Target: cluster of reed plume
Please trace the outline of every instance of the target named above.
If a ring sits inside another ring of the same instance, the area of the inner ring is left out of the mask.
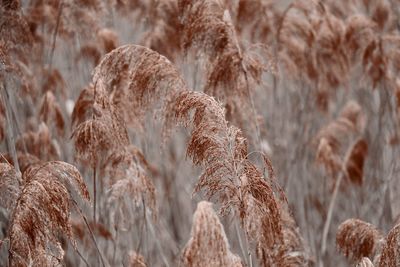
[[[322,1],[222,0],[110,0],[106,1],[54,0],[0,0],[0,207],[0,264],[11,266],[186,266],[190,267],[223,266],[332,266],[343,261],[337,251],[341,252],[351,264],[359,266],[400,266],[400,224],[396,224],[386,236],[372,224],[354,218],[345,221],[338,227],[336,237],[337,252],[334,248],[331,224],[337,224],[339,196],[366,198],[361,188],[370,180],[386,173],[384,160],[390,157],[388,178],[381,183],[383,197],[389,196],[391,213],[381,228],[388,227],[400,213],[400,195],[395,189],[400,187],[395,175],[398,171],[392,159],[398,157],[400,96],[400,81],[397,77],[400,67],[400,4],[387,0]],[[315,184],[327,195],[321,198],[305,193],[302,210],[298,210],[286,178],[288,164],[311,167],[313,171],[296,174],[300,181],[314,174],[324,177],[324,183],[315,179]],[[299,97],[299,130],[274,112],[280,105],[264,107],[265,98],[287,100],[293,96]],[[381,156],[375,174],[366,175],[367,163]],[[312,211],[320,212],[318,228],[308,227]],[[352,87],[362,87],[370,98],[348,93]],[[289,131],[271,138],[275,122]],[[273,155],[270,143],[274,143],[274,150],[291,149],[293,155]],[[297,136],[300,140],[284,140],[292,145],[277,145],[280,135],[286,138]],[[382,136],[387,139],[384,148],[371,142]],[[188,218],[195,206],[190,234]],[[187,180],[178,177],[187,175],[195,177]],[[343,214],[352,218],[359,214]],[[391,121],[387,128],[382,121]],[[266,109],[275,115],[265,114]]]

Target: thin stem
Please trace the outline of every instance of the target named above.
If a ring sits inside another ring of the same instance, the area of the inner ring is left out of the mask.
[[[17,173],[20,173],[20,169],[19,165],[16,151],[15,146],[14,132],[13,129],[11,105],[7,89],[5,83],[3,83],[2,86],[3,90],[1,90],[2,92],[2,97],[4,105],[6,110],[7,128],[7,140],[9,153],[11,154],[13,160],[14,166],[15,170],[16,169]]]
[[[96,167],[94,164],[93,171],[93,193],[94,197],[93,214],[93,220],[96,225],[96,192],[97,194],[96,189]]]
[[[193,90],[196,91],[198,80],[198,76],[197,78],[198,74],[199,66],[198,66],[199,64],[197,60],[196,60],[194,64],[195,66],[194,65],[195,70],[194,68],[193,81]]]
[[[56,41],[59,27],[60,22],[62,13],[63,5],[64,3],[61,1],[58,8],[57,20],[55,30],[53,34],[52,46],[50,54],[49,72],[51,72],[52,68],[52,64],[55,48]]]
[[[252,97],[249,84],[247,70],[246,70],[243,65],[243,68],[246,84],[247,91],[249,98],[251,106],[252,112],[253,112],[253,116],[255,119],[256,134],[257,142],[257,147],[260,147],[261,145],[261,139],[260,135],[261,135],[260,129],[257,118],[257,114],[253,98]]]
[[[0,156],[4,159],[7,164],[11,165],[9,161],[8,161],[6,157],[5,159],[5,157],[0,151]]]
[[[115,259],[117,248],[117,242],[119,237],[118,233],[119,234],[118,228],[116,226],[115,229],[116,233],[115,237],[114,244],[113,252],[112,263],[115,264]]]
[[[245,247],[244,247],[240,233],[240,228],[239,228],[237,220],[235,220],[235,229],[238,239],[239,245],[241,249],[245,262],[246,266],[250,266],[249,263],[249,259],[248,261],[247,256],[250,256],[250,263],[251,261],[251,255],[249,250],[246,251]]]
[[[76,251],[79,257],[83,260],[86,265],[86,266],[90,267],[89,263],[87,261],[83,256],[77,248]]]
[[[327,218],[324,225],[322,237],[321,257],[325,256],[327,243],[327,238],[331,222],[335,203],[337,198],[338,193],[343,176],[342,172],[341,172],[336,182],[334,190],[329,206]],[[321,265],[319,266],[323,266],[321,260]]]
[[[82,211],[77,204],[77,203],[73,198],[72,201],[77,210],[83,219],[87,228],[88,228],[90,235],[91,238],[95,246],[101,261],[103,267],[105,267],[104,259],[103,258],[97,243],[96,241],[92,230],[85,215],[84,215]]]
[[[141,228],[139,239],[138,246],[137,244],[136,251],[139,252],[140,252],[141,245],[142,243],[142,239],[144,231],[144,229],[143,229],[146,223],[146,210],[145,203],[144,199],[142,199],[143,209],[143,221],[140,228]]]
[[[241,62],[241,68],[244,74],[246,85],[246,87],[250,102],[253,115],[253,116],[255,120],[256,134],[257,142],[258,148],[261,144],[260,139],[260,131],[257,118],[257,115],[254,102],[251,94],[248,76],[248,73],[243,61],[243,53],[235,30],[235,26],[234,26],[229,13],[228,11],[229,19],[229,23],[232,30],[232,37],[239,55]]]
[[[148,216],[146,211],[146,220],[148,223],[146,224],[150,226],[149,227],[150,231],[153,236],[153,237],[156,242],[157,247],[160,253],[160,254],[165,266],[167,267],[171,267],[170,266],[167,260],[160,243],[159,240],[158,236],[156,234],[152,221],[148,219]]]

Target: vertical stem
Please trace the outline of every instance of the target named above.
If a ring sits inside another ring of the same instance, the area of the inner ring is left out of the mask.
[[[245,262],[246,266],[251,266],[251,254],[249,250],[247,248],[247,252],[243,244],[243,242],[240,233],[240,229],[236,220],[235,222],[235,228],[239,243],[239,245],[241,249]],[[249,260],[248,261],[248,257],[247,259],[248,255],[249,256]],[[247,246],[249,245],[247,244],[246,244]],[[249,263],[250,260],[250,265]]]
[[[340,173],[335,185],[334,191],[329,205],[328,213],[327,218],[324,225],[322,237],[321,257],[320,262],[320,266],[323,266],[322,259],[326,252],[326,248],[327,244],[326,243],[331,221],[335,203],[337,198],[337,196],[343,176],[342,173]]]
[[[88,230],[89,230],[90,236],[93,242],[99,256],[103,267],[105,267],[104,259],[103,258],[102,253],[101,253],[97,243],[93,232],[88,222],[86,217],[83,213],[81,209],[79,207],[77,203],[73,198],[72,201],[72,202],[83,219]]]
[[[198,66],[199,64],[197,60],[196,60],[194,64],[195,66],[194,65],[195,70],[194,68],[193,81],[193,90],[196,91],[197,87],[198,79],[197,75],[198,77],[198,72],[199,66]]]
[[[91,267],[90,266],[88,262],[83,256],[77,248],[76,251],[79,257],[83,260],[87,267]]]
[[[20,170],[16,151],[15,147],[15,143],[13,127],[12,113],[10,100],[6,86],[7,85],[3,82],[1,86],[2,88],[1,93],[4,105],[6,110],[7,128],[7,140],[9,153],[10,153],[13,159],[14,167],[19,174]]]
[[[159,240],[159,236],[157,236],[156,232],[153,225],[153,223],[148,217],[146,212],[146,220],[148,223],[150,231],[153,236],[154,240],[156,241],[156,245],[159,251],[164,264],[164,266],[169,267],[171,267],[170,266],[164,253],[161,245]]]
[[[252,97],[249,84],[247,71],[244,67],[243,69],[246,83],[247,90],[247,94],[248,93],[251,106],[253,114],[253,116],[255,119],[256,134],[257,142],[257,146],[260,147],[261,147],[261,134],[260,129],[257,118],[257,114],[253,98]]]
[[[93,193],[94,197],[93,214],[93,220],[96,225],[96,165],[94,165],[93,170]]]
[[[55,30],[53,35],[52,46],[50,54],[49,70],[50,74],[52,69],[52,64],[54,53],[57,36],[60,22],[63,6],[63,2],[61,1],[58,8],[57,20]]]
[[[115,239],[113,242],[114,243],[113,252],[112,262],[115,267],[115,260],[117,249],[117,244],[119,236],[118,234],[119,234],[118,228],[116,226],[115,228],[116,232]]]

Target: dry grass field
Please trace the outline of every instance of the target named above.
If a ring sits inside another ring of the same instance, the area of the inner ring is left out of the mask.
[[[0,267],[60,266],[137,267],[294,267],[298,266],[323,267],[400,267],[400,130],[400,0],[46,0],[0,0]]]

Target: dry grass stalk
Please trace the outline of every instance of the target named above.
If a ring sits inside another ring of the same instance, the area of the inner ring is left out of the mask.
[[[94,201],[93,210],[93,219],[96,223],[97,183],[97,168],[102,165],[102,161],[111,153],[120,149],[129,144],[129,138],[125,124],[125,122],[117,108],[110,100],[105,90],[101,85],[96,84],[93,90],[93,102],[86,101],[85,95],[80,99],[84,102],[83,106],[92,104],[91,110],[92,112],[92,118],[80,123],[74,130],[72,134],[77,158],[85,163],[89,163],[92,169],[93,181],[93,197]],[[84,117],[85,113],[81,114],[78,110],[75,114],[80,118]],[[82,106],[77,107],[82,109]],[[89,97],[91,96],[89,91]]]
[[[102,55],[102,54],[98,47],[97,48],[97,44],[89,43],[90,44],[85,44],[85,45],[81,47],[78,55],[75,59],[75,60],[77,63],[81,61],[88,65],[89,61],[93,66],[95,66],[100,62]]]
[[[96,42],[90,41],[81,47],[79,52],[75,60],[75,61],[86,60],[84,61],[87,65],[87,62],[91,62],[94,67],[98,65],[103,55],[110,52],[115,49],[118,45],[118,38],[117,34],[113,31],[104,27],[97,32],[97,38]]]
[[[92,118],[80,123],[74,130],[72,136],[75,142],[75,148],[77,153],[77,157],[85,162],[89,162],[93,166],[99,166],[101,158],[108,155],[111,151],[120,149],[129,143],[129,139],[123,118],[120,116],[116,106],[111,103],[105,92],[101,87],[97,87],[93,97],[95,98],[92,102],[85,97],[90,97],[90,92],[88,95],[82,94],[79,103],[74,111],[73,121],[80,120],[86,113],[81,114],[80,109],[84,110],[84,106],[92,104]]]
[[[144,45],[164,56],[173,62],[176,62],[177,58],[181,55],[181,42],[183,25],[181,22],[179,15],[178,1],[174,0],[163,0],[161,1],[157,1],[152,16],[154,16],[150,20],[151,26],[143,41]]]
[[[233,126],[229,126],[224,117],[224,110],[217,101],[205,94],[187,91],[178,94],[173,105],[169,109],[167,120],[172,125],[174,121],[187,127],[192,123],[192,132],[187,148],[187,155],[192,158],[193,164],[204,166],[204,170],[194,191],[195,192],[203,190],[208,198],[215,198],[222,204],[221,210],[223,214],[233,211],[239,216],[250,242],[256,246],[260,263],[266,266],[275,262],[282,262],[284,257],[291,251],[289,243],[285,245],[281,213],[280,209],[283,205],[284,197],[282,192],[274,179],[270,179],[271,184],[266,181],[263,174],[254,163],[248,159],[247,143],[240,130]],[[265,164],[267,168],[272,169],[268,160]],[[190,116],[193,109],[193,117]]]
[[[278,29],[277,36],[279,44],[279,53],[286,69],[294,72],[294,76],[301,80],[305,80],[312,86],[316,86],[319,93],[325,92],[330,88],[336,88],[347,81],[349,65],[344,45],[345,45],[343,38],[344,30],[344,23],[332,15],[329,11],[321,2],[315,3],[315,1],[294,1],[287,9],[285,14],[281,19],[281,27]],[[301,77],[304,73],[307,77]]]
[[[104,53],[108,53],[117,48],[119,42],[117,33],[112,30],[113,29],[106,28],[102,28],[97,32],[97,36],[100,41],[101,47],[104,52]]]
[[[317,102],[326,112],[329,102],[329,97],[333,89],[350,86],[350,76],[356,73],[364,85],[375,88],[382,82],[387,84],[393,82],[393,74],[398,68],[393,66],[399,62],[399,56],[395,48],[399,42],[394,40],[396,35],[387,1],[375,1],[377,5],[371,5],[366,9],[370,11],[370,17],[359,12],[360,7],[354,7],[354,3],[363,1],[356,1],[349,3],[332,4],[326,1],[294,1],[284,12],[277,34],[280,58],[285,72],[290,73],[294,80],[305,81],[309,86],[317,88]],[[340,12],[336,7],[345,8]],[[345,5],[353,6],[346,10]],[[344,10],[348,14],[340,14]]]
[[[91,163],[94,170],[94,189],[96,177],[95,167],[102,165],[102,159],[115,166],[120,166],[110,175],[117,181],[111,182],[111,201],[118,200],[124,196],[129,195],[135,197],[136,204],[141,204],[142,195],[155,217],[155,191],[152,183],[136,160],[139,152],[125,149],[129,142],[125,121],[139,126],[143,117],[150,108],[155,108],[160,96],[167,104],[175,90],[185,89],[185,84],[172,64],[164,57],[145,47],[133,45],[127,45],[118,48],[108,53],[96,68],[93,75],[93,99],[92,101],[92,88],[88,88],[78,99],[76,108],[73,113],[73,123],[83,120],[87,115],[86,107],[92,108],[92,118],[80,123],[74,131],[75,145],[78,157]],[[144,159],[142,154],[140,159]]]
[[[354,143],[349,149],[348,154],[345,158],[344,163],[344,167],[346,176],[353,184],[362,185],[363,181],[363,172],[365,159],[367,155],[368,151],[368,145],[365,139],[357,139]]]
[[[244,219],[246,232],[249,237],[251,243],[255,244],[260,266],[308,266],[310,259],[303,240],[299,232],[299,230],[290,212],[284,195],[279,199],[260,199],[257,197],[254,198],[250,195],[245,195],[246,198]],[[273,210],[267,210],[261,205],[254,205],[259,201],[267,203],[266,207],[276,205],[279,210],[279,214],[274,214]],[[279,221],[279,227],[277,230],[271,222],[271,212]],[[272,182],[275,178],[272,167],[268,161],[265,166],[269,169],[270,174],[269,176]],[[257,187],[260,195],[264,191],[268,192],[265,186]],[[279,193],[281,189],[277,189],[277,192],[270,194],[273,195]],[[263,184],[264,180],[259,180],[260,185]],[[264,197],[268,197],[268,194],[264,194]]]
[[[62,111],[60,106],[56,100],[56,99],[54,95],[51,91],[47,91],[43,98],[41,106],[40,111],[39,110],[41,120],[45,122],[48,126],[52,122],[54,122],[55,128],[56,126],[57,131],[60,136],[63,136],[65,131],[64,126],[65,128],[65,123]]]
[[[143,167],[149,166],[141,152],[136,148],[132,146],[126,147],[126,149],[112,153],[107,159],[107,165],[104,169],[110,178],[110,185],[108,202],[117,207],[120,205],[124,206],[122,202],[123,202],[124,197],[128,197],[130,203],[132,199],[137,206],[144,205],[144,208],[148,208],[151,212],[155,220],[156,216],[156,199],[155,188],[151,179],[147,175]]]
[[[74,239],[75,238],[79,240],[83,243],[84,247],[88,248],[92,241],[91,238],[90,233],[88,233],[87,229],[87,225],[85,225],[85,223],[80,220],[73,219],[69,222],[71,223]],[[111,232],[107,229],[106,225],[99,223],[89,222],[89,226],[93,233],[96,237],[100,237],[106,240],[113,240],[113,237]]]
[[[16,147],[17,151],[23,152],[27,152],[32,155],[33,155],[42,160],[46,161],[59,159],[60,155],[59,147],[57,141],[52,138],[50,130],[43,121],[39,126],[38,131],[29,131],[25,133],[17,139],[16,143]]]
[[[42,87],[42,92],[44,93],[50,91],[54,94],[58,94],[65,95],[65,91],[66,83],[62,75],[59,70],[52,68],[53,69],[43,68],[41,75],[45,76],[44,77],[44,81]]]
[[[6,111],[4,106],[3,105],[2,101],[0,101],[0,141],[1,143],[4,139],[6,135]],[[0,75],[0,80],[1,78],[1,73]]]
[[[327,171],[334,177],[341,171],[345,160],[343,155],[346,148],[346,143],[353,138],[350,138],[354,135],[362,133],[365,127],[365,116],[359,104],[353,101],[349,101],[342,110],[338,118],[330,123],[325,127],[320,130],[316,138],[318,143],[317,156],[317,162],[323,164]],[[354,160],[355,154],[349,154],[348,160]],[[364,151],[363,155],[367,152],[363,144]],[[350,165],[354,163],[346,162]],[[353,151],[351,148],[349,151]]]
[[[96,33],[100,26],[99,18],[103,13],[103,3],[97,0],[91,1],[85,1],[73,0],[61,1],[57,0],[53,1],[45,1],[35,0],[30,2],[27,11],[31,16],[28,20],[33,27],[42,29],[41,33],[36,33],[46,40],[52,38],[46,38],[46,36],[41,36],[44,32],[50,35],[55,33],[66,40],[70,39],[75,36],[84,37],[93,36],[93,33]],[[83,22],[88,27],[81,27]]]
[[[339,167],[337,171],[338,178],[334,181],[335,183],[330,203],[329,204],[328,213],[325,222],[322,235],[322,254],[325,254],[327,245],[327,239],[335,204],[342,181],[344,177],[347,177],[350,182],[357,185],[362,185],[363,179],[363,169],[365,158],[367,155],[368,145],[364,139],[358,139],[351,145],[345,157],[345,161]]]
[[[173,98],[175,92],[186,89],[185,83],[175,68],[167,58],[147,48],[136,45],[126,45],[118,48],[107,54],[96,68],[93,75],[93,83],[96,87],[100,86],[105,89],[110,97],[110,101],[117,106],[127,122],[140,127],[144,116],[149,110],[155,110],[157,104],[167,105]]]
[[[94,89],[92,84],[90,84],[90,85],[86,87],[81,91],[79,96],[75,103],[72,114],[71,115],[71,124],[72,128],[74,128],[81,123],[91,118],[93,112],[94,98]]]
[[[61,232],[74,243],[70,221],[70,205],[71,197],[70,188],[74,188],[83,199],[89,200],[89,194],[85,184],[78,170],[73,166],[67,163],[54,161],[55,162],[48,162],[24,172],[24,185],[18,198],[16,207],[13,211],[10,230],[9,234],[10,242],[9,256],[10,266],[29,266],[30,264],[42,266],[50,266],[59,265],[64,255],[64,252],[58,239]]]
[[[275,37],[275,28],[281,15],[275,6],[276,2],[269,0],[239,0],[238,3],[236,21],[236,26],[238,30],[241,34],[243,39],[245,33],[248,28],[251,41],[260,41],[264,43],[270,43]]]
[[[356,219],[348,219],[340,225],[337,231],[336,239],[336,243],[340,251],[351,261],[356,263],[360,261],[365,257],[373,259],[375,255],[379,252],[381,244],[383,237],[380,231],[373,225],[363,221]]]
[[[27,57],[27,51],[29,51],[29,47],[33,42],[33,38],[27,22],[26,18],[19,9],[10,9],[6,6],[0,5],[0,22],[2,26],[0,28],[0,38],[2,45],[2,49],[5,49],[1,53],[5,56],[11,56],[16,57],[11,61],[4,61],[4,64],[8,62],[12,65],[8,67],[17,67],[16,61],[28,62]]]
[[[240,46],[239,41],[229,11],[223,7],[221,2],[213,0],[191,1],[182,0],[178,2],[181,12],[183,27],[183,34],[182,43],[186,54],[189,49],[193,49],[198,56],[202,55],[206,55],[206,82],[203,91],[226,104],[229,120],[243,127],[247,118],[252,116],[256,117],[256,113],[253,101],[251,97],[251,92],[255,86],[261,84],[261,75],[265,71],[274,69],[269,62],[270,58],[267,47],[255,46],[250,46],[248,50],[243,51]],[[259,138],[258,122],[254,121],[257,132],[257,138]]]
[[[29,167],[34,165],[43,164],[37,157],[31,154],[27,153],[25,153],[17,152],[17,161],[18,161],[21,173],[25,173],[23,172]],[[12,158],[9,154],[5,154],[3,159],[4,159],[4,163],[8,163],[14,166],[14,163]],[[2,161],[3,163],[3,160],[1,160]]]
[[[189,267],[203,267],[210,266],[208,267],[226,266],[239,267],[243,266],[240,258],[236,255],[232,253],[225,233],[223,227],[214,211],[211,203],[203,201],[198,204],[196,211],[193,216],[193,221],[191,233],[191,238],[185,246],[182,257],[182,265]]]
[[[282,210],[281,215],[283,231],[283,243],[282,248],[278,251],[284,255],[279,255],[281,262],[276,265],[281,264],[281,266],[289,266],[293,267],[298,266],[307,266],[311,265],[312,260],[310,254],[307,249],[306,244],[303,239],[299,228],[296,223],[293,217],[289,212],[289,208],[287,206]]]

